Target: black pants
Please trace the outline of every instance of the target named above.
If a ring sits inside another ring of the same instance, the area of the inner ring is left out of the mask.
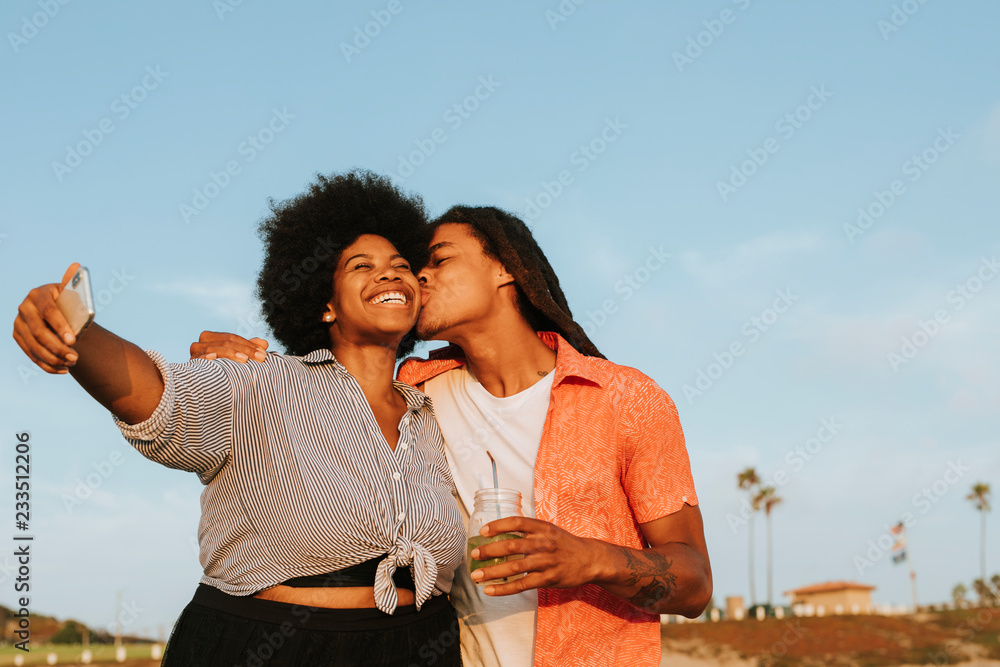
[[[458,622],[454,609],[446,596],[432,597],[418,612],[414,606],[399,607],[391,617],[377,609],[330,609],[302,606],[248,597],[232,596],[201,583],[175,625],[161,667],[331,667],[335,666],[412,667],[427,665],[438,667],[457,667],[461,665]]]

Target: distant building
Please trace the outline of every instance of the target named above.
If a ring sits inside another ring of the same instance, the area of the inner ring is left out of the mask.
[[[791,604],[793,608],[797,606],[813,608],[817,614],[852,613],[872,613],[871,593],[876,587],[855,582],[839,581],[813,585],[785,592],[785,595],[792,598]]]
[[[742,596],[729,596],[725,598],[725,611],[726,619],[731,620],[742,620],[746,614]]]

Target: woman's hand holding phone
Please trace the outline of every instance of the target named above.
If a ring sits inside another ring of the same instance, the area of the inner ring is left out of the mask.
[[[73,263],[66,271],[60,284],[43,285],[32,289],[18,308],[18,315],[14,322],[13,336],[18,345],[33,362],[48,373],[57,374],[65,374],[76,362],[79,356],[71,346],[76,343],[76,336],[56,302],[63,289],[74,276],[80,267],[80,263]]]

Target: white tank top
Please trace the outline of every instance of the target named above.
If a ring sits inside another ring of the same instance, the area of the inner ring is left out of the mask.
[[[521,490],[523,515],[534,518],[534,467],[549,403],[554,373],[550,372],[531,387],[513,396],[498,398],[486,391],[463,366],[427,380],[422,390],[431,397],[459,495],[463,517],[467,523],[473,509],[473,501],[476,490],[493,486],[492,467],[486,450],[496,459],[499,487]],[[532,666],[537,606],[537,590],[531,590],[513,596],[493,597],[485,595],[470,577],[467,560],[457,568],[451,596],[462,625],[461,635],[463,658],[467,664],[510,667],[528,667]]]

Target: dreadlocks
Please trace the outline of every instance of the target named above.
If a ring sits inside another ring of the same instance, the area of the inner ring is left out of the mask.
[[[446,223],[460,223],[468,225],[472,233],[481,243],[485,254],[492,259],[499,261],[514,278],[517,295],[516,305],[521,314],[535,331],[553,331],[559,334],[581,354],[604,358],[579,324],[575,322],[558,280],[548,260],[523,221],[505,211],[492,207],[454,206],[432,223],[433,228]]]

